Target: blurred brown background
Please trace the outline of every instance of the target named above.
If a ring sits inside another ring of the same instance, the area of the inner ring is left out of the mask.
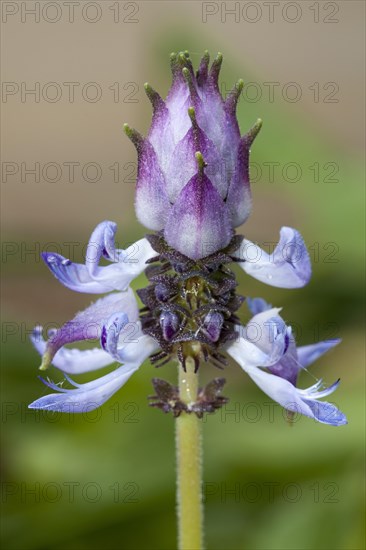
[[[147,80],[164,96],[170,84],[169,52],[188,49],[196,65],[205,49],[223,52],[222,90],[225,94],[240,76],[247,84],[237,110],[243,133],[261,116],[265,124],[253,148],[253,214],[240,231],[262,244],[276,242],[281,225],[292,225],[301,231],[313,256],[313,279],[306,289],[295,291],[270,289],[240,274],[241,293],[262,296],[275,305],[284,305],[284,317],[297,328],[300,344],[342,335],[342,345],[313,368],[314,375],[329,383],[342,376],[342,385],[333,398],[349,417],[350,425],[337,430],[302,419],[291,431],[276,408],[276,423],[264,412],[255,422],[244,415],[242,407],[249,403],[265,404],[265,398],[234,365],[227,373],[229,395],[241,414],[211,417],[205,425],[205,480],[212,493],[207,500],[207,539],[209,548],[302,549],[363,549],[362,504],[364,395],[362,304],[365,277],[362,269],[364,182],[364,3],[359,1],[237,2],[80,1],[76,2],[2,2],[2,247],[3,411],[5,514],[3,534],[8,549],[171,548],[175,545],[173,421],[146,407],[153,372],[149,364],[119,392],[95,423],[79,418],[40,418],[25,410],[27,403],[46,392],[36,377],[39,359],[28,342],[27,334],[35,323],[62,323],[90,302],[90,296],[72,293],[56,282],[39,260],[39,252],[48,248],[79,260],[92,229],[105,218],[118,222],[121,247],[143,235],[144,229],[137,224],[133,208],[136,157],[134,149],[121,130],[124,121],[146,133],[151,119],[151,109],[142,87]],[[123,488],[123,504],[110,488],[116,482],[138,488],[137,502],[127,500],[131,487]],[[81,493],[86,483],[97,483],[102,497],[94,502]],[[73,480],[79,483],[72,503],[64,487]],[[136,423],[127,421],[129,402],[137,406]],[[255,483],[262,495],[246,494],[247,483]],[[47,497],[41,492],[47,482],[56,484]],[[300,498],[294,499],[290,483],[301,489]],[[272,501],[267,489],[271,482],[277,484]],[[39,486],[39,499],[26,491]],[[61,499],[52,501],[56,488],[61,488]],[[135,287],[145,284],[142,276]],[[26,171],[36,168],[36,176]]]

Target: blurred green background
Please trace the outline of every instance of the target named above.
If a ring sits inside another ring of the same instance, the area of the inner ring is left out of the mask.
[[[248,84],[237,110],[242,133],[260,116],[265,122],[252,150],[253,215],[240,231],[262,245],[277,242],[279,227],[291,224],[302,232],[313,259],[313,279],[305,289],[289,291],[269,288],[238,272],[241,294],[262,297],[283,309],[283,317],[294,326],[300,344],[341,336],[342,344],[317,363],[299,381],[305,387],[321,376],[329,384],[341,376],[342,384],[332,398],[348,417],[349,425],[335,429],[301,417],[289,428],[281,409],[267,399],[234,363],[226,370],[228,406],[203,423],[207,548],[218,550],[364,549],[364,339],[363,316],[364,277],[362,252],[364,245],[364,110],[362,99],[364,93],[363,2],[315,2],[279,3],[271,17],[265,3],[133,2],[101,2],[94,9],[81,1],[72,23],[64,5],[59,22],[49,23],[56,11],[41,13],[39,24],[29,15],[22,23],[21,2],[12,2],[20,11],[3,19],[3,79],[20,87],[3,101],[3,161],[14,163],[18,173],[4,175],[2,185],[3,270],[2,303],[2,535],[5,548],[10,550],[171,549],[176,546],[174,420],[147,406],[154,370],[148,363],[98,412],[75,416],[27,411],[27,404],[48,391],[37,378],[39,358],[27,339],[34,324],[61,324],[90,303],[94,297],[73,293],[58,284],[39,260],[39,251],[53,249],[80,260],[91,231],[102,219],[114,219],[119,225],[118,241],[121,247],[141,237],[145,230],[136,223],[133,206],[135,151],[120,130],[124,121],[146,132],[150,119],[150,106],[142,91],[146,80],[164,95],[169,88],[169,51],[189,49],[196,65],[204,49],[223,52],[222,91],[227,92],[239,76]],[[103,92],[99,101],[87,101],[84,85],[94,81]],[[40,102],[20,93],[22,81],[29,88],[40,82]],[[92,161],[103,171],[100,180],[93,183],[93,171],[83,175],[81,168]],[[62,94],[58,101],[46,101],[50,81],[59,84]],[[165,366],[157,375],[174,381],[174,366]],[[203,382],[219,374],[214,367],[201,368]],[[43,169],[50,161],[63,168],[58,181],[52,167],[42,175]],[[40,162],[40,182],[25,171]],[[76,82],[74,102],[69,99],[65,82]],[[65,163],[78,162],[72,183]],[[132,284],[137,289],[145,284],[142,276]],[[222,10],[232,8],[241,10],[232,16]],[[242,321],[249,319],[243,306]]]

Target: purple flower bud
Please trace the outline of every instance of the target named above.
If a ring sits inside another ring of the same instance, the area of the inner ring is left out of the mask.
[[[162,329],[164,340],[170,341],[174,337],[177,332],[179,328],[179,320],[178,316],[174,313],[169,311],[165,311],[160,314],[160,325]]]
[[[162,283],[158,283],[155,287],[154,292],[156,297],[159,301],[164,302],[168,301],[171,295],[171,293],[166,285]]]
[[[204,328],[207,335],[212,342],[216,342],[219,339],[224,320],[222,313],[212,311],[207,314],[204,320]]]
[[[138,220],[148,228],[158,231],[164,230],[164,237],[169,245],[195,261],[217,251],[228,245],[233,235],[233,228],[242,224],[251,212],[251,196],[249,178],[249,155],[250,147],[262,124],[259,120],[249,133],[241,137],[236,116],[236,106],[244,84],[240,79],[225,100],[220,95],[218,80],[223,57],[219,53],[210,68],[208,52],[204,54],[196,75],[187,51],[171,55],[172,84],[165,102],[150,85],[146,84],[145,89],[154,109],[151,127],[146,138],[125,124],[125,131],[136,147],[138,155],[138,168],[135,207]]]

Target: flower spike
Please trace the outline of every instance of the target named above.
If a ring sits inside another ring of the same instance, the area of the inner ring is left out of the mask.
[[[219,52],[210,67],[210,56],[206,50],[195,73],[188,50],[170,55],[172,78],[171,88],[164,100],[148,82],[143,86],[153,109],[152,123],[146,137],[125,123],[124,131],[137,150],[138,163],[135,200],[135,210],[138,220],[153,232],[125,249],[118,248],[115,242],[117,225],[110,221],[101,222],[91,234],[83,265],[55,253],[44,252],[42,257],[54,276],[66,287],[77,292],[109,294],[96,301],[58,329],[48,330],[48,338],[43,338],[42,327],[36,327],[31,336],[32,343],[42,358],[41,370],[54,366],[60,370],[71,388],[63,387],[49,379],[41,381],[54,392],[33,402],[30,408],[67,412],[83,412],[100,406],[115,393],[148,357],[153,366],[160,367],[178,361],[187,379],[208,363],[220,369],[226,368],[228,356],[232,357],[266,395],[271,397],[292,414],[298,412],[319,422],[336,426],[347,423],[346,416],[331,403],[320,401],[339,388],[339,380],[326,387],[321,380],[306,389],[298,388],[298,379],[311,363],[339,343],[338,339],[297,347],[292,330],[280,315],[281,308],[273,307],[261,298],[246,299],[253,318],[242,326],[236,313],[246,298],[237,294],[237,279],[229,265],[236,261],[245,273],[264,283],[280,288],[299,288],[307,284],[311,276],[310,259],[303,238],[297,230],[290,227],[281,227],[279,241],[272,253],[268,253],[253,242],[235,233],[234,228],[244,223],[250,214],[252,205],[249,162],[251,145],[263,125],[260,118],[247,133],[241,135],[236,114],[244,83],[239,79],[225,100],[220,93],[219,78],[223,57]],[[175,415],[196,414],[198,418],[213,412],[228,401],[220,395],[225,379],[216,378],[187,399],[181,382],[179,388],[155,377],[153,383],[156,393],[150,405]],[[107,374],[83,385],[68,377],[101,369],[114,363],[119,366]],[[144,272],[149,284],[136,292],[144,306],[139,310],[129,283]],[[83,344],[96,339],[99,345],[90,349],[68,348],[79,343]]]

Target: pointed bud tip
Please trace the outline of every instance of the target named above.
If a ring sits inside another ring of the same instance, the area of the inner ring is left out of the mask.
[[[200,171],[204,171],[203,170],[207,165],[207,163],[205,163],[203,156],[201,152],[197,151],[195,154],[196,162],[197,160],[198,167]]]
[[[129,136],[129,135],[132,131],[131,127],[127,124],[129,123],[124,123],[123,125],[123,129],[127,136]]]
[[[123,128],[124,131],[126,135],[132,142],[135,146],[137,148],[142,144],[143,140],[143,138],[140,133],[136,130],[132,128],[126,123],[124,123]]]
[[[263,123],[262,119],[258,118],[256,122],[253,126],[247,133],[244,137],[244,138],[249,145],[250,146],[251,145],[261,129]]]
[[[253,134],[253,139],[255,138],[261,129],[263,124],[262,118],[261,120],[259,117],[251,130],[252,136]]]
[[[236,84],[236,88],[240,94],[243,89],[244,85],[244,81],[243,79],[239,79],[237,83]]]
[[[191,106],[191,107],[188,108],[188,114],[192,123],[193,126],[197,125],[196,117],[196,113],[195,108]]]
[[[43,371],[47,370],[50,366],[52,358],[50,352],[45,352],[43,356],[42,357],[42,361],[40,367],[39,365],[39,370]]]
[[[218,64],[221,64],[223,60],[223,54],[220,52],[218,52],[214,61],[215,62]]]

